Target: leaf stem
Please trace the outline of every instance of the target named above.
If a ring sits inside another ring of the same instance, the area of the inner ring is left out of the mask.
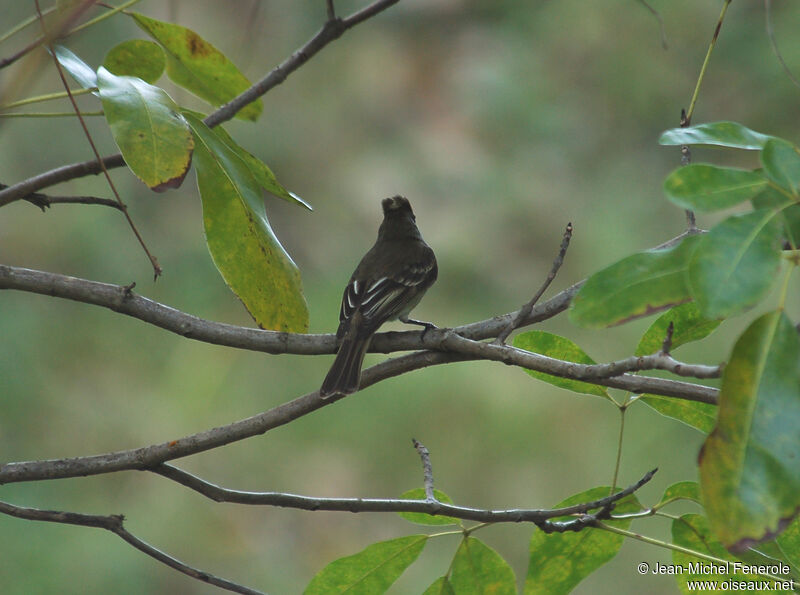
[[[70,35],[80,31],[113,16],[131,6],[139,2],[141,0],[130,0],[114,8],[108,12],[88,21],[73,29],[69,33]]]
[[[65,91],[61,91],[37,96],[24,99],[0,106],[0,111],[32,104],[57,99],[68,98],[69,96]],[[71,91],[73,96],[82,95],[98,91],[96,88],[88,88]]]
[[[616,489],[621,461],[625,422],[625,416],[627,409],[627,402],[619,407],[620,415],[621,415],[617,448],[616,458],[614,470],[611,487],[611,493],[614,493]]]
[[[39,18],[38,15],[34,15],[22,21],[5,33],[0,36],[0,43],[2,43],[14,35],[32,24],[37,22]],[[57,9],[55,5],[42,12],[42,16],[48,15]]]
[[[687,123],[691,121],[701,85],[712,53],[717,41],[719,34],[725,15],[732,0],[725,0],[723,7],[721,12],[713,35],[698,78],[686,115]]]
[[[646,536],[641,534],[626,530],[599,522],[594,526],[597,528],[653,545],[685,554],[714,563],[718,565],[727,566],[731,561],[700,552],[695,551],[685,547]],[[786,577],[768,574],[765,573],[760,575],[776,581],[787,581]]]
[[[0,113],[0,118],[30,117],[34,118],[55,117],[65,117],[76,116],[76,112],[72,111],[70,112],[34,112],[12,113]],[[103,116],[105,112],[101,111],[95,112],[81,112],[81,116]]]

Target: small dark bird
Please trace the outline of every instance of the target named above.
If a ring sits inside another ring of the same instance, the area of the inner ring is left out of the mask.
[[[438,272],[437,262],[433,251],[424,241],[416,225],[416,220],[409,201],[400,195],[382,200],[384,217],[375,244],[365,255],[355,270],[343,294],[337,338],[341,343],[335,360],[320,389],[320,397],[327,398],[336,394],[349,394],[358,391],[363,360],[373,335],[384,322],[397,319],[405,323],[421,325],[427,328],[436,328],[433,324],[408,318],[408,314],[419,302],[428,288],[435,282]]]

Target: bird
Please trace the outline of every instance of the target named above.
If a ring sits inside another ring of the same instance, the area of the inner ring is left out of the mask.
[[[326,399],[337,394],[346,395],[356,392],[359,388],[363,360],[374,334],[384,322],[397,319],[404,323],[424,326],[426,330],[436,328],[434,324],[409,318],[409,314],[437,278],[438,267],[434,252],[424,240],[416,224],[416,219],[408,199],[398,195],[382,200],[383,218],[375,244],[364,256],[353,273],[343,293],[336,340],[340,342],[336,357],[319,391],[320,397]]]

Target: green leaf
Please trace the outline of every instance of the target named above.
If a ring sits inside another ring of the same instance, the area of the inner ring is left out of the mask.
[[[164,91],[137,78],[114,75],[101,66],[97,74],[97,83],[106,118],[115,141],[130,169],[153,190],[160,191],[180,186],[189,168],[194,144],[191,131],[185,119],[179,112],[177,106]]]
[[[436,579],[430,587],[428,587],[422,595],[456,595],[456,593],[453,589],[453,585],[450,584],[450,580],[445,576],[441,576]]]
[[[717,407],[710,404],[652,394],[645,394],[639,399],[662,415],[679,421],[707,434],[713,429],[717,415]]]
[[[669,486],[665,491],[660,501],[655,507],[660,508],[672,501],[684,499],[693,501],[701,505],[700,489],[698,482],[688,481],[682,481]]]
[[[779,245],[781,230],[780,223],[774,210],[758,210],[745,214],[731,216],[718,224],[702,237],[689,265],[689,282],[692,295],[703,314],[711,318],[727,317],[755,304],[768,292],[780,265]]]
[[[423,595],[455,595],[455,592],[447,576],[439,577],[430,587],[424,591]]]
[[[215,264],[230,288],[241,300],[260,327],[290,332],[304,332],[308,326],[308,309],[303,295],[299,271],[274,234],[267,218],[260,189],[246,165],[234,151],[198,118],[186,112],[186,117],[195,135],[196,145],[194,162],[198,172],[198,186],[203,204],[203,216],[208,246]]]
[[[689,581],[710,581],[719,586],[725,581],[746,581],[752,584],[762,579],[757,575],[743,573],[737,558],[728,553],[711,532],[706,518],[696,514],[687,514],[672,522],[672,540],[674,544],[700,553],[713,556],[727,561],[727,564],[717,564],[680,551],[673,550],[672,555],[673,564],[681,569],[675,576],[680,592],[689,595],[693,595],[698,591],[689,589]]]
[[[800,517],[796,517],[778,537],[776,541],[778,546],[788,562],[796,569],[800,569]]]
[[[772,139],[765,144],[761,154],[761,160],[768,177],[780,186],[788,190],[796,197],[800,186],[800,154],[793,144],[781,139]]]
[[[669,325],[673,324],[671,347],[675,349],[684,344],[705,338],[719,326],[720,321],[703,316],[695,303],[687,303],[675,307],[664,313],[649,327],[640,340],[635,352],[635,356],[644,356],[659,352],[663,346],[663,342]]]
[[[672,350],[686,343],[703,339],[719,326],[720,322],[703,316],[695,303],[691,302],[673,308],[659,317],[643,335],[634,355],[643,356],[659,352],[662,347],[668,325],[673,322]],[[656,395],[645,394],[639,399],[663,415],[676,419],[705,433],[711,432],[716,419],[716,406],[708,404]]]
[[[351,595],[384,593],[415,560],[419,555],[428,539],[428,535],[413,535],[372,544],[357,554],[339,559],[329,564],[314,577],[305,591],[306,595],[325,595],[345,593]]]
[[[666,249],[650,250],[632,255],[592,275],[573,299],[570,310],[570,320],[579,326],[601,328],[626,322],[690,300],[685,276],[691,254],[700,238],[696,235],[685,237],[680,244]]]
[[[569,593],[584,579],[597,569],[612,559],[618,552],[624,540],[624,536],[593,528],[587,528],[577,532],[571,532],[547,534],[542,531],[534,532],[530,544],[529,564],[524,591],[525,595],[556,595]],[[570,497],[557,505],[558,508],[595,500],[608,496],[611,492],[610,487],[598,487]],[[641,506],[633,495],[621,500],[614,509],[615,513],[635,512],[641,510]],[[631,520],[603,521],[617,528],[628,529]]]
[[[215,131],[220,138],[233,150],[237,153],[249,168],[255,179],[264,190],[279,198],[283,199],[294,204],[299,205],[312,212],[312,207],[296,194],[288,190],[279,183],[270,168],[259,159],[238,145],[229,134],[222,126],[216,126]]]
[[[475,537],[466,537],[461,543],[452,562],[450,576],[450,582],[455,593],[462,594],[470,594],[474,593],[498,595],[516,595],[516,580],[513,571],[507,562],[494,550]]]
[[[84,62],[76,55],[64,46],[54,45],[53,52],[61,65],[83,88],[89,89],[97,87],[97,76],[94,70]]]
[[[796,515],[800,506],[800,386],[800,339],[797,331],[781,310],[765,314],[752,323],[737,341],[723,374],[717,425],[705,442],[700,455],[700,477],[704,505],[715,534],[730,551],[740,551],[762,540],[772,539]]]
[[[225,104],[250,87],[251,83],[225,55],[193,31],[181,26],[156,20],[137,13],[128,13],[137,24],[163,47],[166,54],[166,70],[169,78],[215,107]],[[253,121],[257,120],[263,110],[263,102],[259,99],[239,111],[236,117]]]
[[[424,513],[398,512],[399,516],[413,523],[424,525],[437,525],[435,526],[460,524],[459,519],[446,516],[435,515],[431,515]],[[415,488],[404,492],[401,496],[402,499],[416,500],[425,500],[426,496],[424,488]],[[434,496],[440,502],[448,504],[452,504],[453,502],[448,495],[438,489],[434,489]]]
[[[768,186],[765,190],[755,197],[751,201],[755,209],[772,209],[779,212],[779,216],[784,228],[783,232],[792,246],[796,247],[800,246],[800,204],[796,203],[792,197],[786,195],[785,191],[780,191],[774,187]]]
[[[583,364],[592,364],[597,363],[585,353],[580,347],[570,340],[561,336],[541,331],[529,331],[516,336],[513,341],[513,345],[517,348],[551,357],[556,359]],[[567,389],[575,392],[609,398],[610,396],[604,387],[584,382],[563,378],[540,372],[526,369],[524,371],[533,377],[558,387]]]
[[[767,181],[760,172],[720,167],[704,164],[692,164],[675,170],[665,179],[664,190],[668,198],[674,203],[684,208],[703,212],[727,209],[753,197],[766,187]]]
[[[135,39],[122,42],[114,47],[106,55],[102,66],[114,74],[121,76],[131,76],[139,78],[149,83],[153,83],[159,79],[165,70],[165,54],[158,44],[145,40]]]
[[[675,128],[664,132],[659,139],[660,145],[695,145],[702,144],[753,150],[761,150],[766,142],[773,137],[756,132],[738,123],[729,121],[722,121],[681,128]]]

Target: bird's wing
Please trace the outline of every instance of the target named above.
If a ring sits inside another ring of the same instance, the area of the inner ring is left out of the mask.
[[[426,254],[424,258],[404,264],[388,275],[375,279],[362,280],[354,277],[345,289],[340,312],[340,322],[349,319],[355,311],[359,310],[364,318],[377,326],[388,320],[395,318],[403,312],[406,306],[412,303],[416,294],[426,289],[436,278],[436,261]]]

